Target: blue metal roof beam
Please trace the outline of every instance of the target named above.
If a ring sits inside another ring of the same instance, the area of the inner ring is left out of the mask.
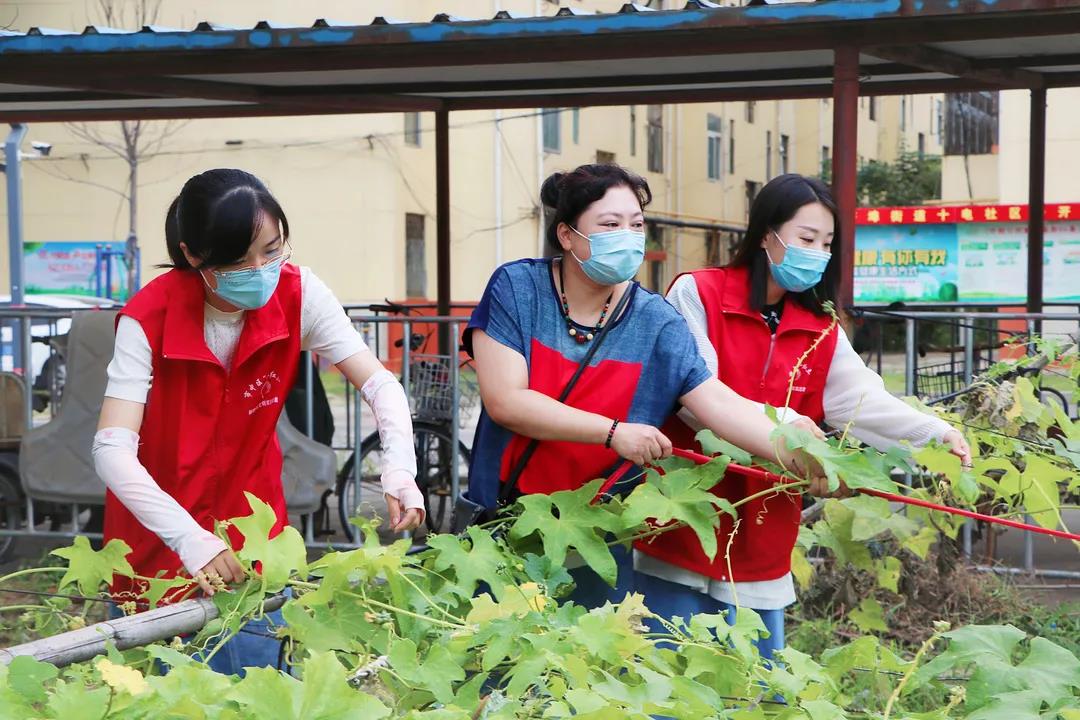
[[[559,14],[555,16],[467,21],[447,17],[447,21],[341,27],[289,28],[263,28],[252,30],[232,30],[201,24],[197,31],[140,35],[67,34],[43,36],[47,33],[64,32],[35,29],[25,36],[0,38],[0,56],[21,54],[80,53],[88,54],[204,50],[339,47],[345,45],[435,44],[439,43],[565,37],[601,37],[621,34],[746,29],[768,26],[788,33],[817,24],[831,25],[835,34],[843,31],[836,24],[892,20],[918,20],[922,28],[930,32],[933,20],[964,15],[969,24],[991,16],[1068,10],[1076,5],[1058,0],[892,0],[832,0],[827,2],[723,8],[708,8],[695,3],[682,10],[649,12],[623,11],[613,14]],[[836,44],[826,42],[819,36],[815,42],[820,48]],[[883,35],[874,42],[887,40]],[[858,42],[859,37],[846,38]]]

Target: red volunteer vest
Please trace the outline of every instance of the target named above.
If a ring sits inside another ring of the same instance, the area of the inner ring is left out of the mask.
[[[615,451],[587,443],[560,441],[544,441],[539,443],[519,479],[517,489],[522,494],[542,493],[547,494],[563,490],[573,490],[598,477],[602,477],[621,460]],[[614,418],[625,418],[629,413],[642,368],[639,364],[605,358],[584,371],[564,403],[568,406]],[[558,398],[580,365],[532,338],[529,388],[550,397]],[[515,434],[503,454],[499,478],[505,483],[532,439]]]
[[[718,354],[718,378],[743,397],[782,408],[788,391],[790,374],[798,359],[830,324],[830,318],[814,314],[794,301],[786,302],[777,334],[773,335],[757,310],[750,308],[749,272],[744,268],[712,268],[692,272],[705,310],[709,337]],[[684,527],[636,544],[638,550],[667,562],[718,579],[745,582],[777,579],[789,572],[791,552],[796,541],[801,517],[801,496],[788,494],[763,497],[738,507],[740,524],[730,547],[731,574],[729,578],[726,552],[734,523],[730,515],[722,514],[718,535],[718,555],[710,562],[692,530]],[[831,331],[804,362],[794,384],[789,406],[818,423],[823,419],[823,391],[835,349],[837,333]],[[733,502],[767,488],[762,481],[729,472],[711,492]],[[674,416],[663,428],[676,447],[698,448],[692,430]]]
[[[157,278],[136,294],[120,313],[140,322],[152,351],[152,381],[141,426],[139,459],[160,487],[187,509],[201,526],[212,531],[215,521],[251,514],[245,490],[272,506],[278,519],[271,533],[276,535],[288,521],[281,478],[282,456],[275,429],[286,397],[295,379],[300,342],[301,291],[300,272],[294,265],[284,265],[276,291],[265,307],[247,313],[229,373],[207,347],[204,337],[204,286],[199,274],[175,269]],[[184,570],[177,555],[141,524],[111,492],[106,495],[104,538],[121,538],[133,548],[128,560],[138,575],[173,577]],[[113,593],[127,599],[143,590],[123,578],[114,578]],[[239,549],[243,540],[235,528],[228,529],[233,546]]]

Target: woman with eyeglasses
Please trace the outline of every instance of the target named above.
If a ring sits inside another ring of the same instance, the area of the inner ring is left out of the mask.
[[[384,446],[382,483],[393,531],[415,529],[423,520],[423,498],[417,486],[410,411],[403,388],[368,349],[330,290],[307,268],[290,265],[289,225],[281,206],[259,179],[239,169],[214,169],[189,178],[167,212],[164,231],[172,268],[139,291],[119,313],[115,342],[93,455],[97,472],[107,487],[104,539],[120,538],[133,549],[128,559],[135,573],[144,577],[189,575],[208,596],[221,584],[240,581],[246,574],[231,550],[214,532],[214,522],[251,514],[246,492],[271,505],[277,518],[272,533],[277,534],[288,522],[281,475],[283,461],[275,427],[297,373],[299,352],[307,349],[332,362],[360,392],[373,410]],[[118,600],[135,600],[145,588],[117,577],[111,590]],[[221,653],[247,665],[267,664],[249,650],[244,653]],[[243,540],[234,527],[227,530],[234,548]],[[270,641],[266,659],[277,659],[277,641]]]
[[[841,328],[833,323],[825,302],[835,303],[841,251],[834,241],[839,223],[838,211],[827,187],[817,179],[787,173],[772,180],[760,191],[751,208],[747,230],[729,266],[694,271],[676,278],[666,297],[686,319],[709,372],[744,397],[780,408],[784,419],[815,431],[822,422],[881,450],[905,442],[918,447],[935,439],[944,443],[967,464],[971,456],[963,435],[941,420],[914,409],[885,390],[882,379],[861,361]],[[724,514],[718,533],[719,554],[710,562],[693,533],[681,528],[637,547],[634,560],[639,586],[651,610],[668,616],[726,610],[737,602],[758,611],[771,635],[757,644],[765,658],[784,646],[783,609],[796,600],[789,566],[801,519],[801,497],[794,495],[759,498],[739,507],[739,522]],[[690,407],[664,426],[675,444],[691,444],[701,424]],[[713,491],[733,502],[761,490],[749,479],[731,477]],[[813,483],[811,493],[826,494],[824,482]]]

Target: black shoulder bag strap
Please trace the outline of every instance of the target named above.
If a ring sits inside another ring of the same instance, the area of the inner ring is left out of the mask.
[[[557,399],[560,403],[566,400],[596,353],[611,327],[619,320],[622,313],[635,289],[636,282],[631,282],[627,287],[616,307],[610,316],[610,321],[601,328],[592,341],[583,359]],[[533,438],[527,446],[506,481],[501,487],[498,501],[499,507],[505,507],[514,497],[519,479],[541,441]]]

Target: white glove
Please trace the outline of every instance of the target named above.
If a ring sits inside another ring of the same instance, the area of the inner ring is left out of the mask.
[[[410,409],[404,389],[391,372],[384,369],[372,375],[361,388],[362,395],[374,414],[381,442],[383,464],[381,478],[383,492],[399,501],[405,509],[418,509],[423,513],[425,507],[422,493],[416,485],[415,478],[417,471]]]
[[[187,510],[157,484],[140,462],[137,455],[139,440],[138,434],[126,428],[112,427],[100,430],[94,437],[92,453],[97,474],[107,487],[145,528],[153,532],[171,549],[176,552],[187,571],[193,576],[228,547],[221,539],[199,525]]]

